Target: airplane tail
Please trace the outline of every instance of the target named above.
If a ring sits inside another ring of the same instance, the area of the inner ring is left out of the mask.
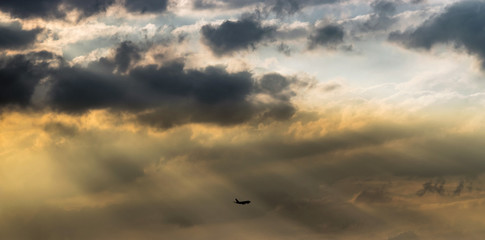
[[[235,197],[235,202],[238,203],[239,203],[238,199],[236,198]]]

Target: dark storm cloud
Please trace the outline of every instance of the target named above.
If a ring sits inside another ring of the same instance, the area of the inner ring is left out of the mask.
[[[85,16],[91,15],[104,10],[110,5],[114,3],[114,0],[89,0],[85,1],[69,0],[48,0],[44,1],[28,0],[22,1],[0,1],[0,10],[7,12],[11,14],[15,17],[25,18],[34,17],[65,17],[65,12],[60,11],[59,6],[64,5],[69,10],[75,9],[80,11]]]
[[[393,17],[396,12],[396,3],[391,1],[379,0],[372,3],[371,5],[373,12],[367,21],[363,23],[362,28],[365,31],[385,30],[397,21]]]
[[[0,24],[0,49],[15,49],[24,48],[34,43],[38,34],[41,32],[41,29],[26,30],[22,30],[21,24],[17,22],[10,24]]]
[[[247,18],[243,18],[242,20],[232,21],[227,20],[218,26],[208,25],[203,26],[200,31],[202,35],[203,43],[211,49],[213,53],[219,56],[230,54],[236,51],[242,50],[255,49],[257,44],[265,40],[271,39],[276,31],[275,27],[262,26],[259,21]]]
[[[134,69],[126,76],[119,76],[108,73],[95,73],[79,68],[67,68],[59,70],[53,77],[52,85],[50,94],[52,106],[56,109],[69,112],[83,112],[93,109],[110,108],[114,110],[145,111],[140,117],[141,121],[164,127],[169,127],[178,123],[199,122],[213,122],[221,124],[232,124],[244,122],[260,114],[270,112],[271,107],[252,103],[247,99],[254,91],[256,87],[254,80],[249,72],[229,73],[222,68],[211,67],[201,70],[184,70],[184,64],[180,62],[166,63],[163,67],[150,66],[138,67]]]
[[[27,106],[30,104],[30,100],[35,88],[41,79],[48,76],[49,68],[49,60],[55,58],[53,54],[46,52],[38,52],[25,55],[4,56],[0,57],[0,106],[12,105]]]
[[[21,1],[0,1],[0,10],[11,14],[15,17],[26,18],[34,17],[51,18],[60,18],[65,17],[66,12],[60,9],[61,6],[68,10],[78,10],[84,17],[93,15],[97,13],[105,11],[111,5],[115,4],[115,0],[87,0],[83,1],[73,0],[44,0],[40,1],[34,0],[25,0]],[[128,11],[135,12],[162,12],[166,10],[167,0],[125,0],[125,7]]]
[[[126,81],[115,79],[113,75],[94,73],[78,67],[71,68],[68,67],[59,69],[52,74],[52,85],[49,91],[50,99],[50,103],[54,109],[74,113],[78,113],[87,111],[91,109],[97,109],[121,106],[126,98],[123,84],[126,84]]]
[[[420,48],[428,50],[437,44],[452,44],[458,48],[463,47],[469,53],[478,56],[482,64],[482,68],[485,69],[485,48],[483,42],[485,42],[485,2],[481,1],[461,1],[446,8],[444,12],[429,19],[415,29],[411,29],[404,32],[392,32],[388,38],[392,41],[399,42],[410,48]]]
[[[318,46],[322,46],[326,47],[333,48],[342,43],[343,43],[344,35],[345,35],[344,31],[342,27],[337,25],[325,25],[327,26],[320,27],[314,30],[314,31],[309,37],[309,48],[312,49]]]
[[[68,8],[79,10],[85,16],[90,16],[99,12],[105,11],[107,8],[115,2],[115,0],[85,0],[81,1],[75,0],[62,0],[62,3],[67,5]]]
[[[223,125],[230,125],[245,122],[255,118],[283,120],[291,117],[296,110],[285,93],[282,93],[279,89],[264,93],[273,98],[276,102],[268,103],[255,103],[248,100],[251,95],[259,93],[260,88],[249,72],[229,73],[222,68],[214,67],[209,67],[201,71],[195,70],[184,72],[181,63],[175,63],[165,68],[158,69],[151,67],[134,69],[130,75],[137,79],[144,79],[151,88],[154,93],[170,101],[171,105],[159,104],[150,111],[139,115],[139,120],[145,123],[164,128],[182,123],[195,122],[215,123]],[[167,76],[166,81],[159,81],[158,76]],[[285,88],[288,90],[289,84]]]
[[[222,67],[207,67],[203,69],[186,69],[183,61],[166,62],[162,67],[151,65],[132,68],[129,72],[125,73],[140,57],[140,49],[130,42],[124,42],[117,48],[114,58],[103,58],[89,64],[87,68],[62,64],[62,59],[44,51],[44,58],[58,61],[60,67],[50,68],[47,60],[40,57],[41,53],[2,58],[0,73],[2,85],[0,103],[4,105],[16,105],[28,107],[37,85],[41,85],[47,92],[42,100],[43,106],[62,112],[77,114],[96,109],[108,109],[115,112],[126,111],[136,114],[139,122],[165,128],[192,122],[232,125],[246,122],[256,119],[271,119],[282,120],[290,118],[296,111],[290,99],[295,95],[291,88],[298,80],[277,74],[268,74],[257,80],[249,71],[229,73]],[[267,95],[271,101],[260,102],[251,98],[257,95]],[[39,84],[40,80],[45,78],[49,80]]]
[[[0,1],[0,10],[7,12],[11,14],[15,17],[25,18],[28,17],[43,17],[53,15],[60,15],[60,14],[57,8],[61,1],[62,0],[47,0],[43,1],[31,0],[26,0],[22,1]]]

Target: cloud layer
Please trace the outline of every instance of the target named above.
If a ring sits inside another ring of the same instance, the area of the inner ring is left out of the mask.
[[[68,66],[62,58],[48,52],[41,52],[4,57],[0,73],[9,81],[3,81],[2,105],[46,107],[58,111],[76,114],[98,109],[107,109],[117,112],[129,112],[137,114],[139,121],[163,128],[167,128],[177,125],[194,122],[228,125],[243,123],[253,120],[261,121],[265,119],[282,120],[290,118],[297,109],[290,101],[294,95],[291,88],[296,79],[278,74],[267,74],[258,79],[246,71],[229,73],[222,67],[207,67],[203,69],[185,69],[183,61],[166,62],[162,66],[152,65],[133,67],[125,74],[129,66],[140,60],[140,49],[130,42],[124,42],[116,49],[114,58],[105,58],[89,63],[88,67]],[[36,103],[31,101],[35,89],[44,94]],[[258,100],[257,96],[265,96],[265,101]],[[41,79],[48,79],[41,83]]]
[[[0,197],[0,239],[225,239],[334,239],[338,240],[483,239],[485,226],[482,215],[485,204],[485,128],[483,72],[471,67],[477,58],[482,61],[482,1],[402,1],[272,0],[267,1],[205,0],[174,1],[156,0],[89,0],[7,1],[0,1]],[[233,203],[234,198],[252,202],[242,207]]]
[[[389,40],[400,42],[410,48],[421,48],[429,50],[434,46],[438,44],[451,44],[458,48],[463,47],[469,53],[477,56],[482,64],[482,68],[485,68],[484,60],[485,58],[485,50],[482,43],[485,39],[485,35],[483,34],[485,19],[483,12],[485,5],[484,1],[462,1],[454,4],[446,8],[445,12],[432,17],[427,20],[415,29],[411,29],[404,32],[395,32],[390,34]]]
[[[0,4],[0,10],[7,12],[16,17],[25,18],[39,17],[54,18],[60,18],[65,17],[65,10],[76,10],[80,12],[82,16],[89,16],[106,10],[111,5],[115,4],[115,0],[89,0],[80,2],[75,0],[57,0],[35,1],[26,0],[28,1],[2,1]],[[166,10],[167,4],[167,0],[143,0],[139,1],[127,0],[123,2],[127,10],[135,12],[162,12]]]
[[[263,5],[264,9],[275,13],[279,16],[282,16],[294,14],[299,11],[303,8],[309,6],[313,6],[327,4],[331,4],[339,2],[339,0],[302,0],[298,1],[294,0],[272,0],[268,1],[248,0],[238,1],[240,0],[218,0],[214,1],[206,0],[195,0],[193,6],[194,8],[199,9],[212,9],[219,8],[234,9],[241,8],[249,6],[254,6]]]

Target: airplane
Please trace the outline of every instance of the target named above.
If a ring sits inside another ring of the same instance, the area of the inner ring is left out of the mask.
[[[243,205],[248,204],[252,201],[247,200],[245,201],[240,201],[236,198],[234,203]]]

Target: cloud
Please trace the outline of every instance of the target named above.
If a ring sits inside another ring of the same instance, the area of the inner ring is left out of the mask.
[[[22,30],[21,24],[17,22],[10,24],[0,24],[0,49],[18,49],[25,48],[34,43],[38,34],[43,30],[39,29],[27,30]]]
[[[325,92],[330,92],[335,91],[343,87],[342,86],[342,85],[338,83],[334,82],[329,82],[331,83],[327,83],[323,85],[322,86],[322,90]]]
[[[443,179],[436,181],[433,185],[433,181],[429,181],[423,184],[423,188],[415,193],[419,196],[422,196],[429,192],[430,193],[435,193],[435,192],[440,195],[444,195],[445,194],[444,183],[445,185],[445,180],[441,180]]]
[[[410,2],[413,4],[420,4],[426,2],[426,0],[411,0]]]
[[[453,191],[450,190],[445,188],[445,183],[446,183],[444,179],[440,179],[433,182],[434,181],[428,181],[424,183],[422,189],[419,190],[415,193],[420,197],[425,195],[427,193],[436,193],[440,195],[441,196],[460,196],[460,195],[463,191],[465,187],[465,182],[464,180],[460,180]],[[471,185],[470,185],[468,190],[471,191]]]
[[[217,4],[212,1],[208,0],[194,0],[192,4],[192,7],[195,9],[211,9],[216,8]]]
[[[161,234],[165,235],[170,231],[180,228],[187,228],[200,222],[186,214],[191,214],[190,210],[185,206],[178,204],[179,213],[174,211],[164,202],[151,200],[153,202],[134,202],[118,204],[106,207],[99,208],[85,208],[80,210],[72,211],[66,210],[51,206],[43,206],[35,213],[28,210],[18,211],[14,216],[6,218],[9,222],[0,224],[1,231],[0,236],[10,239],[14,239],[23,240],[39,238],[49,238],[60,239],[68,237],[75,240],[88,239],[93,239],[105,236],[113,236],[118,239],[127,240],[126,232],[132,232],[129,236],[146,237],[154,237]],[[33,217],[23,222],[22,218],[29,215]],[[19,230],[19,225],[23,230]]]
[[[141,0],[143,1],[137,0],[126,0],[125,6],[128,11],[135,12],[139,12],[143,13],[147,12],[154,13],[160,13],[165,11],[167,7],[167,4],[168,0]]]
[[[301,7],[302,2],[304,5],[305,1],[299,2],[301,1],[293,0],[276,0],[276,1],[272,7],[270,9],[279,15],[285,14],[286,15],[290,15],[295,13],[300,10],[302,6]]]
[[[288,41],[300,39],[307,36],[309,31],[306,26],[299,26],[295,27],[287,26],[283,26],[278,29],[274,35],[276,39],[281,40],[290,40]]]
[[[259,83],[253,78],[249,72],[229,73],[222,68],[214,67],[209,67],[201,71],[192,70],[184,73],[180,64],[176,63],[168,68],[154,69],[133,69],[132,75],[139,79],[146,79],[156,92],[167,101],[170,101],[170,105],[164,104],[159,104],[151,111],[144,113],[139,116],[140,121],[164,128],[183,123],[195,122],[208,123],[215,123],[223,125],[230,125],[247,122],[254,118],[281,120],[290,118],[296,110],[290,102],[291,96],[281,92],[285,90],[291,92],[289,83],[282,89],[277,88],[281,86],[272,86],[276,88],[264,92],[260,91]],[[253,102],[247,98],[260,93],[270,97],[274,100],[268,102]],[[168,76],[167,82],[159,81],[158,76]],[[260,84],[264,84],[269,75],[264,75]],[[286,77],[275,74],[285,81]]]
[[[322,199],[302,200],[297,197],[282,199],[281,197],[274,201],[276,203],[278,213],[289,219],[291,219],[297,223],[319,233],[341,233],[347,231],[349,232],[364,229],[370,230],[381,224],[379,220],[373,216],[359,209],[353,205],[345,202],[341,199],[336,199],[329,197],[323,197]]]
[[[110,5],[114,3],[114,0],[89,0],[85,1],[67,0],[52,0],[42,1],[28,0],[26,1],[2,1],[0,4],[0,10],[7,12],[11,14],[15,17],[25,18],[36,17],[61,18],[65,16],[65,12],[64,12],[58,8],[63,5],[69,10],[75,9],[80,11],[83,15],[88,16],[104,10]]]
[[[63,59],[47,52],[18,55],[2,59],[0,74],[6,81],[2,81],[1,105],[32,106],[32,98],[36,89],[45,92],[36,106],[46,107],[61,112],[79,114],[98,109],[106,109],[116,112],[129,112],[135,114],[139,122],[163,128],[189,123],[213,123],[223,125],[241,124],[253,120],[261,121],[265,119],[284,120],[289,118],[297,111],[290,99],[295,95],[292,89],[299,81],[291,77],[286,77],[276,73],[267,74],[258,79],[247,71],[228,73],[224,67],[210,66],[203,69],[186,69],[183,60],[165,62],[163,66],[149,65],[133,67],[133,63],[140,59],[141,50],[130,42],[124,42],[119,45],[113,58],[102,58],[83,67],[63,65]],[[50,62],[55,62],[59,67],[50,66]]]
[[[196,9],[208,9],[217,8],[236,9],[245,7],[250,6],[258,6],[262,5],[265,10],[273,12],[279,16],[291,15],[296,13],[305,7],[312,6],[327,4],[331,4],[339,2],[339,0],[271,0],[267,1],[251,0],[218,0],[214,1],[204,0],[195,0],[193,3],[193,7]]]
[[[292,15],[298,12],[305,7],[309,6],[313,6],[327,4],[332,4],[340,1],[338,0],[276,0],[272,1],[265,1],[266,7],[276,14],[277,16],[281,16]]]
[[[309,42],[309,48],[312,49],[318,47],[316,46],[321,46],[330,48],[334,48],[338,45],[342,43],[343,43],[344,35],[345,35],[344,31],[342,27],[337,25],[325,25],[327,26],[320,27],[316,29],[315,30],[308,38]]]
[[[388,240],[418,240],[420,239],[414,232],[410,231],[406,232],[403,232],[393,237],[389,237]]]
[[[229,235],[247,239],[419,239],[412,229],[422,238],[467,239],[483,235],[483,188],[485,144],[481,113],[438,115],[436,109],[415,112],[363,93],[361,87],[370,84],[357,79],[370,79],[374,83],[387,74],[375,69],[376,65],[391,68],[390,58],[414,63],[416,58],[400,58],[380,46],[380,37],[354,41],[363,54],[350,57],[340,53],[330,57],[297,55],[289,58],[275,52],[277,47],[285,54],[305,47],[340,48],[350,40],[345,20],[364,22],[368,19],[361,15],[369,2],[354,1],[337,7],[338,25],[312,25],[334,7],[309,9],[315,1],[270,1],[225,1],[225,3],[271,7],[272,15],[267,20],[242,18],[205,26],[216,36],[206,40],[196,17],[211,14],[210,19],[216,21],[223,15],[179,9],[172,15],[154,17],[134,15],[121,19],[116,14],[89,18],[90,34],[83,34],[78,25],[60,21],[48,22],[45,42],[37,46],[68,52],[67,46],[79,50],[78,39],[91,48],[71,56],[84,55],[71,62],[51,52],[28,52],[22,49],[33,42],[18,47],[22,52],[6,50],[0,57],[0,231],[0,239],[158,239],[219,239]],[[164,1],[128,2],[123,3],[129,10],[142,13],[165,11]],[[374,20],[393,19],[393,9],[378,5],[384,1],[374,2]],[[219,51],[223,59],[204,58],[205,51],[199,53],[198,32],[211,51]],[[227,56],[238,51],[247,51],[270,42],[275,44],[256,56]],[[84,39],[101,33],[115,36],[104,44]],[[180,35],[192,34],[180,42],[173,36],[163,44],[156,40],[170,34]],[[145,35],[144,44],[126,41],[107,49],[118,39],[137,39]],[[231,202],[236,197],[253,201],[250,205],[240,206]],[[448,114],[451,108],[462,112],[464,104],[447,104],[444,110]],[[274,16],[296,14],[307,6],[305,14],[278,19]],[[382,29],[384,23],[369,22],[369,29]],[[301,94],[299,88],[309,88],[313,80],[317,88]],[[271,68],[299,75],[284,75],[267,69]],[[206,1],[209,7],[220,7],[218,1]],[[474,179],[473,191],[467,189],[469,179]],[[479,100],[481,96],[475,89],[469,93]],[[233,30],[236,34],[236,43],[228,37]],[[30,26],[38,23],[37,19],[25,21]],[[93,8],[86,15],[104,10]],[[473,102],[467,96],[460,95],[467,103]],[[454,81],[462,83],[468,80],[458,77]],[[357,64],[367,72],[350,67]],[[211,64],[228,62],[227,67]],[[339,60],[350,66],[340,68]],[[90,1],[77,5],[81,10]],[[450,235],[452,231],[460,232],[462,236]],[[225,11],[224,18],[235,11]],[[423,197],[416,194],[421,188]],[[427,96],[432,89],[420,95]]]
[[[212,239],[214,228],[227,230],[234,223],[234,230],[245,226],[249,229],[273,229],[272,236],[285,230],[284,235],[311,233],[312,240],[335,236],[354,236],[359,239],[375,239],[376,235],[396,237],[403,230],[420,228],[420,236],[425,231],[443,234],[441,213],[452,218],[451,222],[469,219],[467,207],[475,202],[445,204],[450,211],[443,211],[440,204],[430,204],[438,210],[430,210],[428,204],[438,198],[418,198],[414,193],[423,171],[432,175],[438,170],[464,165],[458,149],[478,155],[477,162],[481,161],[480,149],[484,143],[471,138],[466,141],[456,131],[450,141],[462,142],[463,146],[451,150],[440,141],[446,131],[433,124],[420,126],[381,124],[354,129],[341,129],[342,124],[331,131],[319,134],[320,129],[305,129],[318,134],[301,139],[286,130],[300,123],[304,129],[314,126],[319,120],[294,119],[293,123],[279,122],[269,126],[230,128],[187,126],[160,133],[147,132],[139,128],[135,131],[108,124],[104,120],[95,118],[94,113],[80,118],[71,115],[66,119],[51,113],[42,120],[32,117],[32,122],[62,120],[40,126],[53,140],[42,148],[50,153],[45,156],[62,175],[56,181],[68,184],[69,188],[58,190],[53,197],[56,208],[36,199],[36,207],[2,215],[0,236],[10,239],[29,239],[33,236],[54,236],[62,238],[68,235],[73,239],[125,236],[129,232],[129,237],[156,236],[163,232],[165,237],[177,230],[192,235],[195,229],[203,239]],[[274,75],[258,81],[256,92],[278,95],[284,93],[293,80]],[[69,199],[78,197],[79,188],[83,199],[94,201],[116,197],[116,201],[90,206],[79,200],[69,204]],[[251,205],[240,208],[232,203],[234,196],[252,200]],[[446,148],[447,152],[436,155],[436,147]],[[38,161],[39,150],[35,150],[33,160]],[[257,235],[253,231],[246,231],[249,236]],[[64,141],[57,140],[61,135],[65,136]],[[434,166],[426,166],[427,162],[434,162]],[[383,190],[382,182],[390,187]],[[4,204],[6,210],[14,209]],[[467,174],[467,170],[456,174]],[[464,215],[455,214],[454,209]],[[357,195],[355,202],[350,200]],[[36,139],[31,133],[28,137]]]
[[[255,49],[258,44],[266,40],[271,39],[276,31],[276,27],[266,26],[262,26],[259,21],[247,18],[243,18],[242,20],[234,21],[226,20],[220,26],[207,25],[203,26],[200,31],[202,35],[202,42],[210,48],[215,55],[219,56],[231,54],[234,52],[241,50]]]
[[[106,10],[110,6],[117,2],[114,0],[87,0],[83,1],[73,0],[44,0],[42,1],[30,0],[24,1],[0,1],[0,10],[12,14],[14,17],[25,18],[39,17],[44,18],[61,18],[65,17],[66,13],[65,11],[76,10],[80,12],[82,16],[87,17]],[[167,0],[127,0],[123,2],[126,9],[132,12],[162,12],[166,10],[167,4]]]
[[[35,52],[24,55],[4,56],[0,57],[0,79],[3,79],[0,82],[0,106],[2,107],[10,105],[18,105],[24,107],[30,105],[30,100],[39,81],[48,75],[49,71],[49,61],[53,59],[54,55],[48,52]]]
[[[145,175],[143,171],[143,166],[140,162],[121,156],[120,157],[106,158],[98,157],[94,159],[86,159],[77,163],[73,163],[71,159],[67,159],[59,164],[65,168],[65,171],[71,175],[75,182],[77,182],[86,192],[98,192],[113,189],[119,186],[126,186],[133,182],[137,179]],[[89,179],[85,177],[89,175]]]
[[[299,164],[306,163],[310,164],[301,174],[318,182],[325,183],[331,183],[348,178],[373,178],[381,176],[409,177],[423,179],[437,178],[443,180],[427,182],[417,195],[432,193],[444,195],[455,188],[447,189],[443,181],[450,177],[474,177],[485,173],[485,166],[481,160],[483,153],[479,143],[474,143],[480,136],[454,135],[454,139],[445,139],[434,135],[434,127],[429,125],[413,126],[377,124],[373,126],[367,126],[354,131],[350,130],[340,131],[309,139],[296,140],[290,137],[277,136],[238,146],[223,145],[209,149],[199,149],[196,155],[188,157],[194,161],[205,159],[219,163],[215,171],[229,176],[238,172],[247,177],[252,176],[252,169],[266,166],[288,163],[292,166],[293,159],[298,159]],[[438,149],[448,149],[440,155],[432,154]],[[419,188],[414,187],[409,193],[414,195]],[[399,144],[399,150],[392,147]],[[223,160],[228,158],[232,160],[227,162]],[[411,152],[416,154],[404,154]],[[254,176],[256,182],[259,180]]]
[[[465,181],[461,180],[454,191],[453,192],[453,196],[458,196],[460,195],[464,188],[464,182]]]
[[[250,101],[249,98],[256,89],[255,80],[249,72],[229,73],[224,69],[219,67],[208,67],[202,70],[184,70],[184,64],[180,62],[171,62],[161,67],[151,66],[138,67],[131,70],[128,76],[122,76],[103,73],[98,74],[78,68],[69,68],[61,69],[54,74],[50,91],[50,100],[51,106],[58,110],[70,112],[83,112],[93,109],[111,108],[113,110],[126,110],[134,112],[142,112],[139,119],[143,122],[162,127],[170,127],[175,125],[193,122],[209,122],[221,124],[233,124],[242,123],[262,114],[270,114],[282,107],[287,112],[284,118],[291,116],[294,108],[288,99],[278,99],[278,93],[268,93],[275,99],[275,103],[258,103]]]
[[[131,66],[135,63],[140,60],[141,57],[139,52],[140,52],[138,48],[133,42],[129,41],[126,41],[121,43],[119,47],[116,50],[116,54],[114,58],[114,60],[117,66],[117,70],[120,72],[126,72],[126,71],[130,65]]]
[[[390,196],[389,192],[385,191],[387,190],[383,188],[375,188],[371,189],[368,189],[361,192],[355,199],[356,202],[371,203],[384,203],[389,202],[393,199]]]
[[[482,44],[485,40],[484,28],[485,22],[485,2],[481,1],[460,1],[446,8],[444,12],[430,18],[415,29],[409,29],[404,32],[394,32],[389,35],[389,40],[400,43],[409,48],[420,48],[428,50],[438,44],[452,44],[457,48],[464,48],[469,53],[478,57],[482,65],[482,69],[485,69],[485,46]]]
[[[373,12],[367,21],[363,23],[361,28],[365,31],[369,31],[384,30],[389,28],[392,24],[396,22],[396,19],[393,17],[396,11],[396,3],[391,1],[382,0],[378,0],[371,3],[371,5]]]
[[[278,52],[280,52],[287,56],[290,56],[291,54],[291,50],[290,46],[284,43],[280,43],[277,47]]]
[[[81,12],[83,16],[90,16],[100,12],[104,11],[111,5],[115,3],[115,0],[89,0],[85,1],[69,0],[62,0],[61,4],[65,4],[68,8],[69,9],[73,9],[77,10]],[[64,13],[60,13],[61,15]],[[59,7],[59,4],[58,6],[55,7]]]
[[[33,0],[29,1],[0,1],[0,10],[7,12],[11,14],[16,17],[24,18],[29,17],[43,17],[51,15],[61,15],[57,8],[61,1],[62,0],[52,0],[40,1]]]
[[[74,137],[79,131],[79,129],[75,126],[64,124],[60,122],[49,122],[44,126],[44,130],[49,133],[57,135],[62,136]]]
[[[143,225],[162,224],[172,224],[183,227],[197,226],[249,219],[255,220],[270,215],[277,216],[300,226],[319,233],[340,233],[377,227],[381,220],[360,209],[330,190],[322,191],[317,185],[325,184],[319,179],[309,181],[291,173],[295,170],[300,171],[302,166],[296,163],[288,168],[288,176],[272,171],[279,161],[267,160],[262,156],[257,157],[257,165],[253,159],[251,146],[239,143],[229,143],[236,151],[217,144],[206,148],[199,142],[188,140],[193,138],[193,132],[184,133],[176,130],[164,139],[149,137],[143,134],[129,134],[95,129],[82,132],[73,139],[59,147],[53,149],[50,159],[54,159],[68,178],[85,191],[90,193],[126,191],[132,192],[126,202],[99,209],[98,211],[113,211],[117,219],[129,227],[139,228],[138,222]],[[239,213],[233,206],[232,199],[242,195],[252,200],[252,204]],[[258,151],[274,152],[278,150],[262,146]],[[239,154],[244,150],[248,151],[247,155]],[[297,157],[282,161],[294,161]],[[228,166],[223,171],[219,166]],[[127,142],[126,136],[132,138]],[[209,181],[215,177],[215,182]],[[193,178],[200,181],[193,182]]]

